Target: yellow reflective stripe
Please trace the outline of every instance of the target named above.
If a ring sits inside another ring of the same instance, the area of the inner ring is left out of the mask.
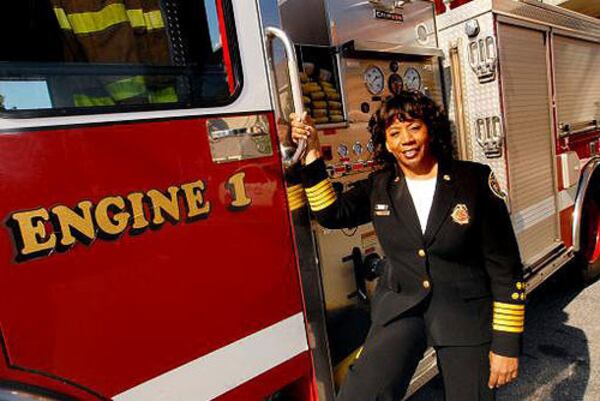
[[[501,309],[518,310],[523,310],[525,309],[525,305],[519,304],[512,304],[500,302],[494,302],[494,307],[497,308]]]
[[[149,94],[149,99],[150,103],[174,103],[178,101],[178,97],[175,88],[171,86],[163,89],[152,91]]]
[[[133,9],[127,10],[124,4],[116,3],[108,5],[99,11],[75,13],[67,14],[63,8],[54,7],[54,11],[60,27],[65,30],[70,30],[77,34],[84,34],[103,31],[110,27],[128,21],[133,28],[160,29],[165,27],[164,20],[160,10],[145,12],[141,9]]]
[[[328,179],[326,179],[311,187],[305,189],[308,196],[310,196],[316,193],[326,187],[330,187],[332,185],[331,184]]]
[[[127,15],[132,27],[137,28],[145,28],[149,30],[165,28],[165,26],[161,11],[159,10],[145,12],[141,9],[131,9],[126,11]]]
[[[99,97],[89,96],[81,94],[74,94],[73,97],[74,105],[78,107],[86,107],[103,106],[107,106],[116,105],[113,99],[109,97]]]
[[[147,91],[146,90],[145,81],[143,76],[137,76],[120,80],[107,84],[106,88],[113,98],[118,101],[127,99],[139,96]]]
[[[56,14],[62,29],[71,30],[77,34],[82,34],[102,31],[110,27],[119,23],[127,22],[128,18],[124,4],[111,4],[96,12],[88,12],[67,14],[62,8],[53,8]],[[59,14],[67,19],[66,23],[59,18]]]
[[[521,333],[525,330],[524,329],[523,327],[513,327],[502,325],[498,325],[494,324],[492,328],[496,331],[508,332],[515,333]]]
[[[55,7],[54,10],[57,20],[61,29],[66,30],[72,30],[72,28],[69,21],[64,9]]]
[[[153,11],[144,13],[144,17],[146,25],[146,28],[149,30],[156,29],[160,29],[165,27],[165,25],[161,11],[157,10]]]

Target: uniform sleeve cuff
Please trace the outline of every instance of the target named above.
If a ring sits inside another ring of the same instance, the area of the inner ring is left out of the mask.
[[[324,180],[329,178],[324,161],[321,157],[309,164],[304,166],[301,171],[302,180],[305,188],[309,188],[314,186],[318,184]]]
[[[496,354],[507,357],[517,357],[521,354],[522,346],[522,336],[518,334],[500,333],[494,333],[492,342],[491,347],[491,351]]]

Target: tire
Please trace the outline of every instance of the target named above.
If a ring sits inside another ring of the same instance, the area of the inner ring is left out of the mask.
[[[593,281],[600,276],[600,172],[597,172],[592,178],[588,191],[586,195],[582,211],[580,250],[576,255],[576,259],[578,263],[583,280],[588,283]]]

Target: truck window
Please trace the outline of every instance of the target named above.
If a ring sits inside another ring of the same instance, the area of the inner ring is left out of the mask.
[[[131,111],[163,108],[212,107],[226,104],[232,101],[242,85],[230,0],[25,0],[12,3],[0,16],[0,31],[4,39],[0,49],[0,110],[6,115],[53,115]]]

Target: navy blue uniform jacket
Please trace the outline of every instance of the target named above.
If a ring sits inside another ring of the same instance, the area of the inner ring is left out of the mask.
[[[424,235],[401,169],[384,169],[373,173],[366,179],[358,182],[349,190],[341,194],[335,192],[327,176],[324,162],[319,159],[304,167],[302,171],[303,184],[312,210],[321,225],[330,229],[354,227],[372,221],[387,259],[386,266],[371,300],[372,323],[384,325],[430,296],[429,305],[424,315],[430,344],[442,346],[478,345],[491,341],[492,352],[506,356],[518,356],[520,347],[520,338],[524,328],[525,300],[525,286],[522,276],[522,265],[514,232],[502,193],[490,168],[486,165],[462,161],[439,162],[436,188],[427,226]]]

